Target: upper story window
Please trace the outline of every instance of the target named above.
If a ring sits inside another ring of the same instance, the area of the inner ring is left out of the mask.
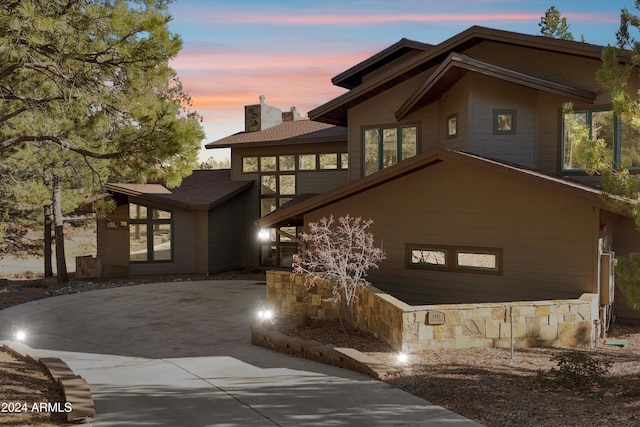
[[[416,155],[417,151],[417,126],[398,126],[396,127],[372,128],[364,129],[364,175],[368,175],[403,160]]]
[[[172,260],[172,217],[171,212],[141,205],[129,203],[130,261],[137,262],[169,261]]]
[[[348,169],[348,153],[333,152],[333,153],[308,154],[271,156],[248,156],[242,158],[242,173],[265,173],[294,172],[307,171]]]
[[[586,162],[587,148],[583,139],[579,137],[579,133],[586,127],[590,140],[602,139],[609,149],[611,162],[620,165],[625,168],[640,168],[640,134],[630,125],[625,123],[610,110],[582,110],[563,114],[562,168],[566,171],[574,170],[578,171],[586,169]]]

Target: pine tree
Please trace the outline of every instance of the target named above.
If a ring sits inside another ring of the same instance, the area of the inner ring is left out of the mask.
[[[168,63],[181,49],[181,39],[168,31],[168,0],[6,0],[0,3],[0,153],[4,158],[18,157],[34,166],[51,167],[47,183],[56,216],[55,228],[62,231],[63,202],[55,199],[59,193],[64,198],[65,188],[75,187],[75,192],[94,193],[109,179],[130,182],[160,181],[174,187],[195,165],[199,143],[204,136],[197,113],[189,111],[190,101],[174,71]],[[6,182],[9,178],[5,175],[0,178]]]

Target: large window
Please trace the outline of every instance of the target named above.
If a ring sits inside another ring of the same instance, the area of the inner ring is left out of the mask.
[[[341,152],[332,152],[330,153],[290,154],[263,156],[247,156],[242,158],[242,172],[255,174],[260,188],[260,216],[267,215],[294,198],[297,193],[298,177],[304,174],[328,171],[344,170],[348,169],[348,154]],[[291,267],[293,254],[297,253],[296,232],[296,227],[284,227],[277,230],[271,229],[268,239],[260,245],[260,262],[262,266],[270,266]]]
[[[638,131],[617,116],[610,110],[584,110],[563,114],[562,165],[562,169],[567,171],[576,170],[584,170],[587,165],[587,148],[586,143],[599,139],[603,140],[609,151],[610,161],[625,168],[640,168],[640,135]]]
[[[368,175],[403,160],[416,155],[417,151],[417,126],[399,126],[397,127],[374,128],[364,129],[364,175]]]
[[[438,245],[406,244],[406,264],[407,268],[425,269],[443,271],[455,272],[478,273],[502,275],[502,248],[496,248]]]
[[[130,261],[137,262],[169,261],[172,260],[172,229],[171,212],[150,207],[131,203],[129,205]]]

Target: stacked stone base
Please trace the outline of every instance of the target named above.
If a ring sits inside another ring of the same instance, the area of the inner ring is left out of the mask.
[[[544,346],[563,346],[585,348],[592,348],[597,337],[598,305],[597,294],[583,294],[579,299],[466,304],[448,304],[411,306],[374,287],[370,286],[359,291],[354,314],[354,325],[360,329],[368,331],[400,351],[416,351],[441,348],[502,347],[521,347]],[[281,271],[268,271],[267,276],[267,296],[269,306],[277,312],[286,315],[307,316],[314,318],[337,319],[338,311],[326,300],[331,294],[330,284],[320,284],[308,289],[304,283],[304,277]]]

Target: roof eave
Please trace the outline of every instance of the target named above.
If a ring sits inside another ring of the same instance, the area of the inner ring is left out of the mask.
[[[342,136],[338,136],[319,138],[300,138],[266,141],[260,142],[230,143],[228,144],[212,146],[208,144],[204,147],[208,149],[219,148],[236,148],[240,147],[244,148],[255,147],[276,146],[301,144],[320,143],[342,142],[346,141],[347,135]]]
[[[432,45],[403,38],[401,40],[371,56],[332,78],[332,84],[348,89],[352,89],[362,83],[362,77],[368,69],[373,69],[377,68],[378,64],[386,64],[400,57],[406,53],[413,50],[419,50],[424,51],[434,47]]]
[[[404,72],[405,75],[415,75],[422,70],[429,68],[429,64],[435,65],[443,56],[454,50],[471,43],[474,44],[484,40],[512,44],[595,59],[600,59],[603,46],[595,45],[586,43],[518,33],[477,26],[473,26],[462,32],[429,49],[424,55],[420,55],[417,61],[412,62],[415,71]],[[309,112],[309,117],[313,120],[345,126],[346,120],[346,109],[383,91],[385,87],[391,87],[402,81],[397,77],[403,73],[393,72],[366,84],[358,86],[346,93],[324,104]],[[630,61],[630,52],[620,50],[618,54],[620,62],[625,63]]]
[[[431,99],[426,102],[422,101],[437,84],[454,69],[464,70],[464,74],[468,72],[474,72],[512,83],[564,97],[573,100],[593,104],[596,99],[596,94],[590,91],[564,85],[493,65],[485,62],[479,61],[465,55],[455,53],[451,53],[438,69],[423,83],[395,113],[396,120],[400,120],[418,108],[436,101],[438,99]]]
[[[335,203],[362,192],[441,162],[448,161],[469,164],[485,169],[496,171],[558,190],[584,199],[598,207],[607,210],[614,211],[613,207],[606,203],[602,196],[602,191],[581,184],[571,183],[561,178],[555,178],[514,166],[470,154],[438,147],[370,175],[348,183],[296,205],[271,214],[257,220],[256,225],[262,228],[268,228],[289,222],[296,218],[302,218],[308,213]],[[630,211],[618,210],[618,214],[631,217]],[[617,199],[622,202],[632,206],[634,201],[623,199]]]

